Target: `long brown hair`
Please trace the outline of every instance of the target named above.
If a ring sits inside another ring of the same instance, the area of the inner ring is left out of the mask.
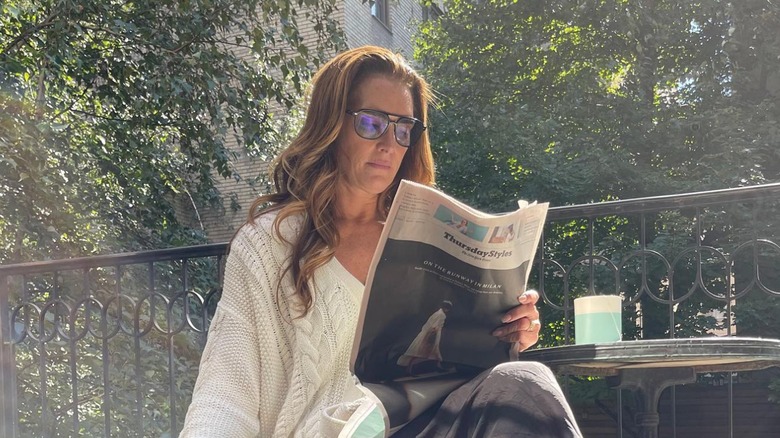
[[[278,210],[274,225],[274,234],[292,246],[291,258],[281,277],[291,272],[297,296],[303,306],[303,314],[307,314],[313,303],[313,298],[309,283],[317,269],[327,263],[334,255],[340,239],[335,223],[335,198],[338,173],[335,142],[345,120],[348,103],[361,81],[372,75],[382,75],[408,85],[413,97],[414,116],[427,124],[427,108],[432,96],[428,84],[406,61],[401,55],[380,47],[364,46],[340,53],[324,65],[314,76],[310,90],[310,101],[302,130],[276,160],[271,175],[276,193],[261,196],[255,200],[250,209],[248,222],[253,222],[259,215]],[[382,218],[386,217],[401,179],[406,179],[428,185],[434,184],[434,165],[428,136],[425,131],[417,143],[411,146],[404,157],[394,182],[377,198],[377,213]],[[296,215],[302,216],[301,226],[293,241],[287,241],[280,231],[280,225],[285,219]]]

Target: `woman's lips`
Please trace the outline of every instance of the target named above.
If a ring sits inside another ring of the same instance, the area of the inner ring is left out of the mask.
[[[379,169],[390,169],[390,163],[383,162],[379,162],[373,161],[375,162],[370,162],[367,164],[371,167]]]

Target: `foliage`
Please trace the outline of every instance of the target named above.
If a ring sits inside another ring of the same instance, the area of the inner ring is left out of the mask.
[[[438,166],[437,181],[444,190],[483,210],[507,211],[516,199],[540,199],[555,206],[741,186],[780,180],[780,5],[771,1],[587,0],[519,1],[497,0],[447,0],[445,16],[422,25],[414,55],[424,65],[426,76],[440,95],[438,109],[431,114],[431,134]],[[635,298],[640,307],[627,307],[627,337],[666,338],[672,328],[677,336],[698,336],[726,328],[710,311],[724,311],[728,266],[717,251],[685,252],[694,245],[711,246],[728,255],[752,237],[777,238],[776,215],[760,213],[750,218],[751,210],[740,204],[733,210],[659,212],[640,217],[612,217],[547,224],[543,257],[560,262],[560,267],[548,263],[532,277],[532,284],[543,274],[550,305],[541,307],[546,323],[541,342],[551,346],[566,339],[562,308],[566,287],[572,298],[595,290],[624,292],[629,300]],[[750,298],[738,302],[735,315],[745,333],[780,336],[776,321],[777,306],[766,305],[766,290],[752,284],[750,249],[736,254],[733,279],[737,290],[751,289]],[[780,281],[771,266],[778,261],[778,251],[766,247],[759,250],[762,276],[774,288]],[[685,302],[671,309],[650,298],[669,299],[671,283],[676,297],[692,292]],[[640,250],[654,251],[674,265],[673,277],[655,255],[648,260],[630,254]],[[621,269],[620,284],[615,285],[614,269]],[[641,317],[641,331],[631,325]],[[579,259],[594,254],[595,261]]]
[[[483,208],[506,209],[511,198],[548,199],[555,205],[728,187],[779,179],[780,108],[776,103],[780,93],[780,39],[776,31],[780,17],[780,7],[771,1],[753,0],[743,2],[651,0],[560,0],[543,2],[450,0],[443,18],[423,25],[415,56],[425,65],[427,76],[441,95],[439,111],[432,113],[432,136],[437,149],[440,186]]]
[[[14,331],[19,430],[22,436],[161,436],[176,427],[180,428],[191,396],[208,319],[206,312],[213,311],[213,300],[204,303],[218,286],[216,276],[220,269],[214,259],[196,259],[184,264],[178,261],[153,263],[90,270],[87,275],[77,271],[62,271],[55,277],[50,274],[29,276],[24,283],[24,300],[12,300],[12,305],[21,305],[14,321]],[[12,287],[20,290],[19,278],[13,278]],[[183,281],[186,272],[186,292]]]
[[[240,153],[269,159],[287,135],[289,123],[275,116],[295,106],[312,69],[344,44],[332,0],[218,0],[156,1],[35,0],[0,3],[0,260],[2,264],[170,246],[181,246],[204,241],[203,229],[190,228],[180,220],[181,206],[222,206],[214,185],[214,178],[245,179],[232,168],[231,160]],[[141,272],[108,270],[12,278],[10,304],[23,306],[14,323],[19,429],[24,436],[160,436],[174,433],[181,424],[191,393],[204,336],[186,327],[204,328],[203,303],[190,290],[202,296],[215,288],[216,263],[192,262],[141,266]],[[313,28],[304,38],[302,23]]]
[[[344,43],[336,27],[333,2],[327,1],[134,1],[54,0],[3,2],[0,17],[0,216],[0,263],[93,254],[99,252],[181,245],[204,240],[202,231],[181,226],[175,213],[178,204],[220,205],[213,181],[214,177],[242,179],[231,167],[231,158],[242,148],[252,154],[265,157],[278,136],[272,112],[292,106],[312,68]],[[298,28],[299,22],[313,23],[316,39],[306,42]],[[237,151],[227,147],[232,141],[240,145]]]

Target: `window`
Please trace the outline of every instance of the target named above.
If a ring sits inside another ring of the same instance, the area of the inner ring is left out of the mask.
[[[436,3],[432,3],[431,5],[423,7],[423,21],[434,21],[440,18],[443,14],[442,10]]]
[[[371,15],[373,16],[382,23],[389,28],[390,25],[389,20],[389,9],[388,0],[374,0],[371,4]]]

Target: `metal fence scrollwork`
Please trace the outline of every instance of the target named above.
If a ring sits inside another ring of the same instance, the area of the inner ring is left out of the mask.
[[[177,436],[187,408],[207,330],[218,300],[226,244],[194,247],[2,267],[3,316],[8,316],[3,332],[3,365],[4,436]]]
[[[210,319],[218,301],[227,244],[219,244],[127,254],[0,266],[0,409],[0,436],[64,436],[177,437],[189,402]],[[530,284],[542,294],[542,345],[550,346],[573,342],[573,298],[590,294],[621,294],[624,298],[624,340],[737,334],[780,338],[780,268],[780,183],[726,190],[551,208]],[[732,376],[708,376],[714,384],[732,383]],[[623,411],[622,402],[608,408]],[[621,437],[625,426],[616,426]]]

